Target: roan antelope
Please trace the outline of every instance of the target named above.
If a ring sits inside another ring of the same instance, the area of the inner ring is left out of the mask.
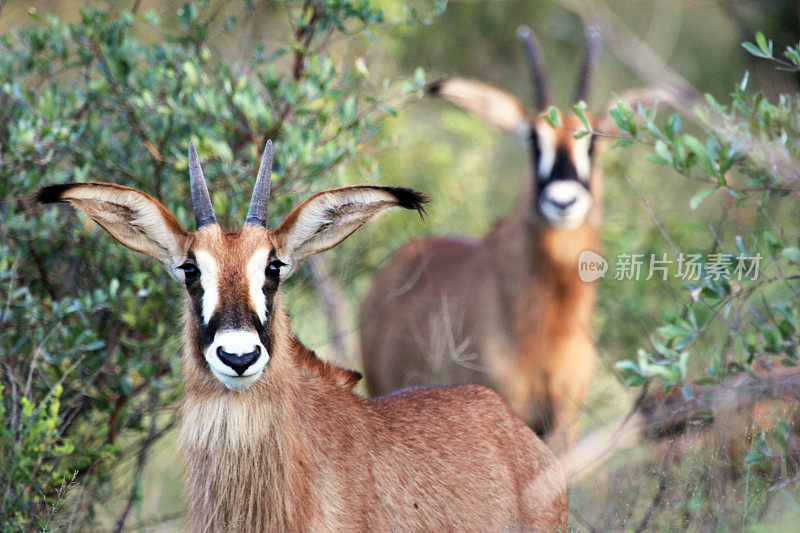
[[[292,211],[275,231],[266,229],[273,149],[268,141],[245,223],[240,232],[224,232],[217,223],[194,145],[189,148],[191,190],[197,231],[190,233],[156,200],[137,190],[105,183],[52,185],[39,190],[37,197],[43,203],[62,201],[77,207],[129,248],[155,257],[185,288],[182,415],[180,441],[187,462],[186,525],[192,531],[330,531],[554,529],[566,523],[566,481],[554,455],[493,391],[477,385],[412,390],[368,401],[351,392],[361,375],[322,362],[293,336],[279,287],[305,257],[334,247],[374,215],[394,205],[423,212],[424,196],[410,189],[372,186],[345,187],[315,194]]]
[[[593,163],[594,134],[574,139],[573,133],[584,128],[575,116],[562,118],[563,128],[555,129],[536,114],[530,116],[513,96],[477,81],[454,79],[436,84],[431,90],[500,129],[521,137],[530,147],[534,172],[530,187],[512,213],[479,242],[458,238],[428,238],[403,246],[377,276],[361,307],[361,348],[366,381],[371,394],[383,394],[410,385],[472,382],[487,384],[499,392],[515,412],[558,451],[572,444],[577,436],[577,412],[586,395],[596,356],[589,328],[595,300],[595,284],[582,282],[578,275],[579,254],[586,250],[598,252],[601,217],[602,185],[599,170]],[[541,112],[548,106],[546,82],[539,64],[539,55],[526,27],[518,32],[523,42]],[[585,97],[599,40],[594,31],[587,31],[586,56],[574,98],[577,102]]]

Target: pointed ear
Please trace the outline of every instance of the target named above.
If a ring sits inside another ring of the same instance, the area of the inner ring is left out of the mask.
[[[501,90],[481,82],[458,78],[433,83],[429,87],[429,93],[443,97],[454,104],[482,119],[489,124],[514,135],[526,141],[530,129],[529,120],[520,102],[513,96]]]
[[[368,186],[355,186],[326,191],[314,195],[293,210],[273,233],[276,243],[276,254],[280,260],[288,265],[287,274],[292,272],[304,258],[331,248],[339,243],[351,234],[369,219],[388,208],[396,206],[416,210],[423,216],[424,204],[428,202],[425,195],[407,188]]]
[[[99,224],[121,243],[131,249],[152,256],[161,262],[174,277],[174,269],[184,260],[190,237],[171,213],[166,210],[158,201],[146,194],[134,189],[117,185],[101,183],[87,183],[85,184],[66,184],[46,186],[37,191],[35,198],[40,203],[68,202]]]

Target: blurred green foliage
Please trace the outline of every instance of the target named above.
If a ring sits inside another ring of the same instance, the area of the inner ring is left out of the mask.
[[[155,10],[140,15],[83,9],[74,23],[34,13],[32,23],[0,38],[0,355],[0,382],[3,418],[0,432],[0,522],[5,530],[47,529],[68,483],[81,485],[71,502],[72,528],[91,520],[93,505],[108,494],[109,471],[116,460],[144,452],[175,423],[175,401],[180,394],[178,322],[182,312],[180,293],[155,262],[124,250],[94,224],[68,209],[33,206],[29,198],[39,185],[75,181],[108,181],[137,188],[156,197],[191,229],[186,152],[190,140],[197,142],[216,212],[223,225],[240,225],[249,199],[258,156],[268,138],[275,140],[274,194],[269,215],[278,221],[301,196],[339,181],[345,165],[358,162],[365,143],[375,137],[380,120],[395,113],[394,106],[420,91],[425,78],[421,71],[402,83],[371,79],[366,64],[334,62],[325,45],[336,36],[352,37],[384,22],[383,12],[364,0],[246,2],[226,7],[225,20],[214,19],[221,4],[207,1],[182,5],[174,26],[163,26]],[[257,42],[239,62],[223,61],[208,40],[221,33],[233,36],[239,17],[247,18],[255,8],[280,15],[292,38],[279,47]],[[156,30],[160,38],[148,44],[137,37],[142,27]],[[130,499],[139,497],[136,477]]]
[[[787,507],[796,509],[800,496],[796,477],[800,452],[797,389],[793,381],[772,381],[797,371],[800,323],[798,227],[792,222],[800,189],[800,93],[779,94],[773,101],[761,91],[748,92],[748,72],[730,95],[730,104],[723,104],[709,94],[688,113],[693,132],[685,131],[679,114],[661,118],[653,109],[619,103],[610,113],[622,134],[615,143],[625,152],[635,142],[650,148],[649,163],[670,167],[695,187],[687,203],[688,211],[700,211],[713,197],[728,197],[726,220],[742,222],[742,232],[728,222],[717,225],[711,246],[698,255],[697,279],[682,282],[672,306],[662,310],[664,323],[653,331],[648,347],[639,349],[635,358],[623,358],[614,365],[628,385],[637,387],[654,380],[692,406],[695,423],[705,426],[714,418],[710,433],[687,431],[698,441],[676,445],[689,447],[691,454],[681,450],[668,468],[668,459],[659,468],[661,477],[653,500],[639,525],[647,524],[661,500],[677,496],[677,505],[665,504],[673,512],[681,512],[684,527],[737,528],[757,524],[774,504],[776,493]],[[744,48],[754,56],[774,62],[781,69],[800,73],[799,45],[787,46],[781,59],[773,56],[773,44],[758,31],[755,44],[744,42]],[[670,243],[675,261],[684,260],[685,243]],[[753,391],[762,391],[762,404],[752,404]],[[637,498],[625,495],[626,502]]]
[[[655,111],[640,107],[635,114],[631,106],[620,103],[610,112],[619,129],[628,135],[616,141],[625,145],[635,141],[652,144],[654,154],[647,159],[656,165],[668,165],[690,180],[704,185],[689,201],[690,210],[698,210],[706,198],[714,194],[725,194],[734,199],[729,214],[735,216],[736,210],[755,203],[764,219],[773,221],[769,230],[755,232],[745,237],[736,234],[715,243],[715,263],[707,259],[700,262],[699,279],[680,286],[687,296],[680,313],[665,312],[666,324],[660,327],[652,341],[652,351],[639,350],[638,361],[627,359],[616,364],[617,368],[628,372],[628,384],[641,384],[646,377],[659,377],[668,386],[686,383],[689,351],[705,331],[717,326],[727,337],[725,346],[703,358],[706,367],[703,381],[719,381],[743,371],[757,358],[775,358],[784,366],[795,366],[798,358],[798,337],[800,322],[796,283],[799,279],[800,251],[797,247],[799,235],[797,229],[781,225],[780,200],[800,194],[797,179],[800,167],[800,94],[782,94],[774,104],[761,92],[749,95],[747,89],[749,73],[731,94],[731,103],[725,106],[708,94],[704,104],[694,107],[694,119],[701,127],[702,139],[683,131],[679,115],[674,114],[660,126]],[[745,49],[758,57],[769,59],[790,70],[800,72],[800,44],[786,48],[786,61],[773,57],[772,44],[759,31],[756,35],[757,44],[744,43]]]

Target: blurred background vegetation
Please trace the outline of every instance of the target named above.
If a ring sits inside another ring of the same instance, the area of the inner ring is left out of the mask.
[[[66,525],[67,530],[180,527],[181,466],[174,440],[175,402],[180,392],[177,327],[180,292],[154,262],[129,254],[93,225],[68,210],[33,207],[27,198],[40,184],[79,180],[108,181],[137,187],[158,197],[187,227],[191,227],[185,154],[189,139],[197,140],[216,211],[224,225],[239,225],[249,198],[257,157],[267,136],[276,140],[274,223],[308,193],[343,184],[370,183],[415,187],[433,197],[425,222],[403,215],[385,216],[296,274],[287,290],[298,336],[322,357],[357,367],[357,305],[373,274],[399,245],[421,234],[483,234],[512,207],[530,174],[526,147],[451,106],[422,96],[424,82],[451,75],[481,79],[532,103],[528,72],[515,33],[518,24],[528,24],[540,39],[556,105],[567,106],[583,53],[583,21],[599,23],[605,41],[588,100],[590,111],[601,117],[616,95],[635,87],[678,83],[725,105],[741,103],[729,119],[775,143],[795,166],[778,168],[748,153],[749,144],[735,148],[743,157],[727,183],[701,164],[704,155],[717,164],[732,138],[692,114],[690,101],[680,110],[684,130],[711,144],[693,151],[663,135],[673,110],[660,102],[653,131],[627,147],[604,147],[600,160],[605,176],[604,254],[613,265],[618,254],[742,252],[767,255],[766,275],[796,275],[798,236],[797,74],[749,53],[740,45],[761,31],[774,42],[775,57],[800,40],[797,2],[719,0],[363,1],[39,1],[0,1],[0,374],[3,420],[0,436],[0,520],[22,530]],[[594,330],[601,361],[583,417],[586,434],[629,412],[644,383],[692,398],[693,389],[748,374],[751,359],[764,354],[795,360],[798,324],[796,280],[756,288],[753,300],[733,309],[725,306],[741,289],[705,281],[702,287],[681,287],[681,280],[615,281],[611,270],[600,286]],[[792,529],[799,513],[792,424],[784,418],[766,430],[754,429],[733,453],[725,437],[708,453],[682,441],[647,441],[625,449],[591,475],[571,481],[571,525],[579,529]],[[774,104],[784,92],[792,95],[779,110],[763,109],[754,98],[759,91]],[[740,330],[714,317],[745,311]],[[659,139],[667,152],[667,165],[649,160]],[[688,346],[692,354],[684,366],[678,353]],[[747,90],[731,97],[748,72]]]

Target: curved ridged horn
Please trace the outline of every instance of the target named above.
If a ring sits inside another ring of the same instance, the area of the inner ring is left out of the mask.
[[[586,51],[579,78],[576,84],[575,96],[573,102],[577,103],[579,101],[584,100],[588,91],[592,70],[599,46],[600,42],[600,31],[596,26],[590,25],[585,28],[585,41]]]
[[[547,107],[549,100],[548,88],[540,60],[540,50],[537,42],[529,27],[522,25],[517,28],[517,36],[521,40],[528,64],[532,83],[534,88],[537,110],[543,110]]]
[[[271,187],[271,179],[273,156],[272,140],[267,140],[257,177],[245,223],[256,225],[266,228],[270,193]]]
[[[194,142],[190,141],[189,145],[188,160],[190,176],[190,184],[193,210],[196,222],[196,228],[199,229],[204,226],[217,223],[208,190],[195,146]]]

